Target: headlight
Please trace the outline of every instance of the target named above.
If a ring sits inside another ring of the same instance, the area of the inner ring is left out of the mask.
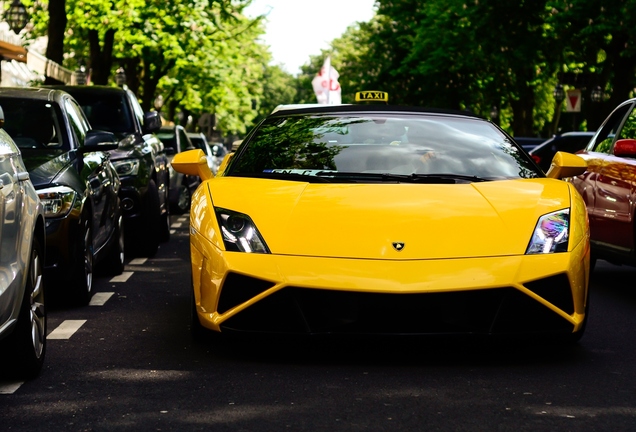
[[[249,216],[229,210],[221,208],[215,208],[217,218],[222,234],[226,250],[238,252],[257,253],[271,253],[254,224]]]
[[[559,211],[544,215],[539,220],[535,228],[533,235],[526,251],[526,254],[541,254],[559,252],[566,252],[568,248],[569,232],[569,209],[565,209]]]
[[[116,170],[118,175],[120,176],[137,175],[139,170],[139,159],[129,159],[127,160],[111,161]]]
[[[74,203],[76,194],[74,190],[65,186],[59,186],[40,190],[37,191],[41,202],[42,202],[46,219],[47,218],[53,218],[66,216],[72,208]]]

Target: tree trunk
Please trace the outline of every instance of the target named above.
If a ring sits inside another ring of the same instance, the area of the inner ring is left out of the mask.
[[[61,65],[62,65],[64,57],[64,35],[67,23],[67,19],[65,7],[65,0],[49,0],[48,13],[49,11],[48,42],[45,55],[49,59]],[[47,76],[45,79],[45,84],[63,84],[62,82]]]
[[[99,35],[97,30],[89,30],[88,35],[90,50],[90,68],[91,80],[94,84],[101,85],[107,85],[113,63],[112,58],[115,30],[111,29],[108,29],[105,34],[103,46],[100,44]]]

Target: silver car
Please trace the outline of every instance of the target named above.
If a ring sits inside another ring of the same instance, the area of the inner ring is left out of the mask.
[[[42,367],[46,349],[46,311],[44,299],[43,268],[45,257],[45,224],[43,207],[31,182],[17,146],[4,129],[0,129],[0,358],[3,375],[8,375],[13,378],[29,379],[38,375]],[[4,122],[4,114],[0,108],[0,127]]]

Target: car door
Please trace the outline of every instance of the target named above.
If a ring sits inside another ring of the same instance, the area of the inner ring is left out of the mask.
[[[84,153],[81,174],[87,186],[87,197],[91,202],[92,217],[91,224],[93,236],[93,245],[95,251],[99,250],[108,240],[115,227],[112,215],[114,206],[112,193],[113,183],[113,174],[109,168],[109,157],[104,151]],[[77,147],[82,147],[86,133],[90,130],[90,126],[83,113],[80,106],[73,100],[66,98],[64,102],[68,120],[74,133]]]
[[[575,178],[573,182],[585,200],[589,216],[591,237],[594,242],[621,249],[631,248],[633,243],[633,234],[631,204],[633,194],[635,161],[613,156],[613,145],[625,124],[631,123],[633,129],[636,119],[633,115],[633,103],[618,107],[601,127],[584,152],[578,154],[588,162],[588,169],[584,174]]]
[[[20,294],[20,288],[24,275],[24,264],[20,262],[21,236],[22,208],[22,188],[20,182],[28,180],[28,174],[22,170],[16,160],[19,156],[16,149],[7,143],[0,141],[0,284],[0,328],[11,317],[12,308],[16,303],[15,297]]]

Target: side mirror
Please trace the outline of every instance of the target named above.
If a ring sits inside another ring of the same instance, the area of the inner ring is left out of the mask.
[[[159,112],[155,111],[144,112],[143,127],[143,133],[152,133],[158,130],[162,125],[162,121]]]
[[[614,146],[613,153],[615,156],[624,157],[636,157],[636,139],[621,139],[617,140]]]
[[[569,177],[574,177],[584,173],[587,169],[587,162],[582,158],[573,154],[559,151],[554,156],[550,168],[545,175],[549,178],[561,179]]]
[[[92,130],[87,133],[84,141],[83,150],[84,152],[103,151],[113,150],[118,148],[118,141],[116,137],[113,133],[104,131]]]
[[[171,163],[172,166],[175,171],[188,175],[201,177],[200,178],[205,181],[214,177],[207,163],[207,159],[203,151],[198,149],[177,153]]]

